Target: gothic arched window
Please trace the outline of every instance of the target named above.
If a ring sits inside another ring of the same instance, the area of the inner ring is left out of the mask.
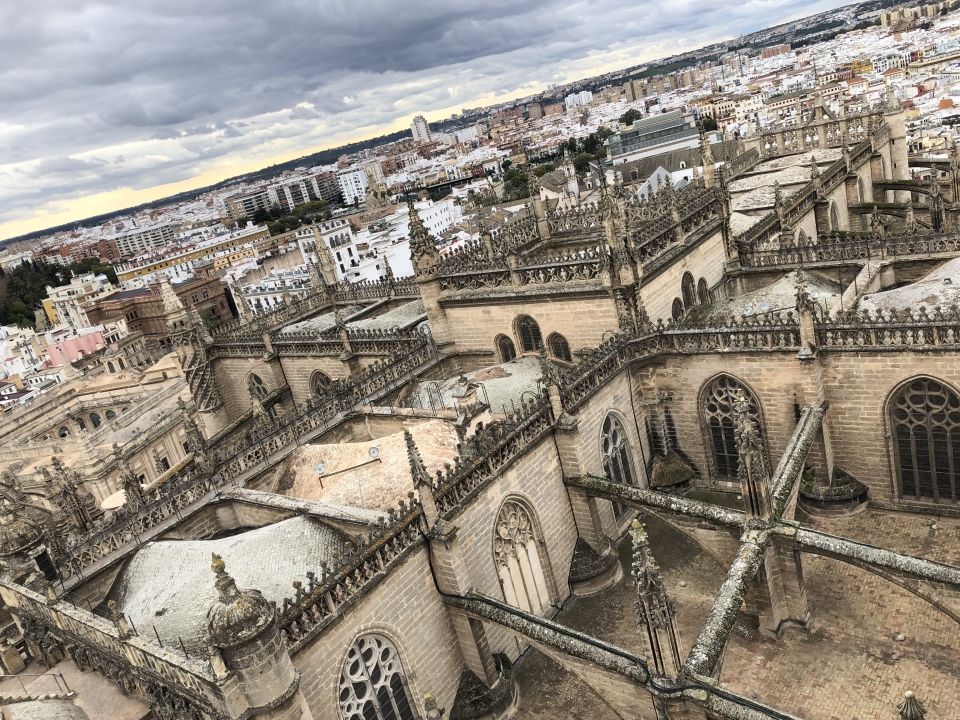
[[[538,351],[542,347],[543,343],[541,332],[538,324],[530,316],[522,315],[517,318],[515,323],[516,331],[522,353]]]
[[[501,508],[496,520],[494,543],[494,559],[506,602],[525,611],[541,615],[550,605],[550,599],[543,564],[540,558],[538,543],[531,514],[525,506],[516,500],[507,500]]]
[[[339,688],[340,715],[342,720],[416,720],[407,685],[397,649],[389,639],[379,634],[368,634],[357,638],[348,651],[342,667]]]
[[[70,430],[65,426],[61,426],[58,430],[57,434],[59,438],[65,438],[70,436]]]
[[[671,314],[674,321],[678,321],[683,318],[684,310],[684,306],[682,300],[679,298],[675,298],[672,303]]]
[[[695,285],[695,281],[693,275],[689,272],[685,272],[682,277],[681,286],[681,295],[684,308],[690,309],[696,304]]]
[[[117,415],[115,411],[111,409],[108,409],[105,414],[106,419],[107,421],[111,421],[115,419]]]
[[[604,420],[601,433],[601,449],[604,472],[611,481],[630,486],[636,485],[625,428],[616,415],[609,413]],[[618,519],[622,519],[629,510],[629,506],[624,505],[614,502],[614,508]]]
[[[698,304],[708,304],[710,301],[709,290],[705,278],[700,278],[697,284],[697,300]]]
[[[866,200],[865,189],[862,177],[858,176],[857,180],[858,202],[863,204]]]
[[[895,453],[899,492],[902,497],[940,502],[957,502],[960,492],[960,397],[950,388],[936,380],[924,377],[915,379],[906,384],[890,400],[889,413]]]
[[[516,350],[513,341],[505,335],[500,334],[495,340],[497,351],[501,362],[508,362],[516,358]]]
[[[248,378],[248,391],[253,399],[263,400],[270,393],[260,376],[252,372]]]
[[[97,413],[91,413],[89,417],[90,417],[90,421],[93,427],[94,428],[99,428],[102,422],[100,415]]]
[[[830,227],[831,231],[836,231],[840,229],[839,215],[837,209],[835,202],[830,202],[829,217]]]
[[[310,382],[310,391],[312,396],[318,396],[323,394],[330,385],[331,379],[324,373],[318,370],[311,375]]]
[[[563,336],[558,333],[552,333],[547,339],[547,345],[552,356],[558,359],[568,362],[572,362],[572,356],[568,342]]]
[[[759,406],[752,392],[731,376],[727,375],[720,375],[710,382],[703,395],[703,411],[709,433],[714,466],[718,478],[730,481],[737,480],[739,456],[735,440],[733,411],[735,394],[738,390],[742,390],[749,403],[750,416],[760,429],[762,438],[763,428],[759,418]]]

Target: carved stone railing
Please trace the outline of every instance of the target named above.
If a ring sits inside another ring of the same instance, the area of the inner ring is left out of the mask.
[[[560,256],[541,259],[526,263],[517,268],[518,285],[539,285],[551,283],[564,283],[598,279],[605,259],[605,248],[597,247],[591,249],[568,253]]]
[[[92,533],[75,543],[68,537],[65,541],[65,551],[57,556],[56,563],[62,581],[67,581],[75,577],[82,577],[85,570],[112,554],[126,548],[132,543],[139,544],[142,535],[193,505],[217,487],[219,478],[198,475],[195,471],[188,469],[150,491],[146,491],[142,504],[136,510],[128,510],[126,505],[117,508],[101,527],[95,527]]]
[[[740,265],[744,268],[780,268],[803,265],[815,265],[821,263],[837,263],[892,259],[908,257],[920,257],[960,252],[960,233],[938,234],[928,230],[919,230],[908,233],[882,236],[871,233],[859,233],[842,236],[830,236],[818,242],[761,250],[740,250]]]
[[[727,181],[731,181],[743,174],[753,169],[760,161],[760,152],[756,149],[751,149],[737,155],[731,160],[722,166],[722,170]]]
[[[230,715],[227,699],[216,682],[208,660],[187,657],[180,651],[162,647],[149,639],[135,634],[123,639],[112,622],[67,602],[46,602],[42,596],[22,586],[0,580],[0,593],[6,606],[20,618],[28,639],[49,652],[55,644],[63,652],[68,652],[81,670],[93,669],[116,684],[124,694],[137,694],[146,700],[157,717],[221,718]]]
[[[317,400],[303,413],[289,419],[284,418],[277,424],[258,429],[257,435],[239,447],[222,450],[216,455],[224,481],[231,481],[248,471],[269,461],[272,457],[298,443],[303,438],[309,435],[316,435],[338,423],[344,414],[352,412],[355,407],[370,398],[378,396],[390,390],[417,370],[438,357],[437,349],[429,337],[419,335],[420,343],[390,361],[380,361],[344,382],[334,382],[324,397]]]
[[[411,549],[419,545],[423,539],[422,508],[411,491],[407,501],[400,500],[398,511],[391,507],[368,537],[364,537],[339,560],[339,566],[332,568],[323,563],[317,572],[308,572],[304,580],[294,580],[293,585],[293,596],[285,599],[278,608],[279,625],[290,646],[292,655],[303,648],[332,621],[343,614],[359,596],[365,593],[408,554]]]
[[[222,323],[210,331],[215,341],[228,340],[239,341],[258,340],[264,331],[302,318],[334,304],[359,300],[373,300],[394,297],[419,297],[419,290],[413,277],[393,279],[380,282],[368,281],[353,283],[341,283],[312,290],[266,313],[259,314],[251,320],[238,318]]]
[[[599,207],[591,203],[565,209],[561,209],[547,213],[547,223],[551,234],[561,234],[561,233],[602,227],[602,222]]]
[[[445,473],[438,470],[433,490],[437,508],[441,516],[449,519],[540,438],[551,429],[554,419],[549,401],[543,394],[525,404],[520,411],[481,429],[461,447],[461,453],[454,468],[447,467]]]
[[[866,113],[837,118],[825,118],[800,125],[784,125],[764,132],[759,136],[748,137],[747,142],[758,143],[758,148],[763,160],[783,155],[806,153],[825,148],[832,148],[855,144],[868,139],[872,133],[882,132],[884,125],[882,111],[873,110]]]
[[[865,312],[858,315],[844,314],[835,318],[820,316],[815,325],[817,344],[822,351],[861,351],[875,349],[919,350],[956,349],[960,344],[960,307],[930,307],[921,306],[915,310],[884,310],[873,313]]]
[[[390,391],[407,380],[416,371],[438,357],[437,349],[428,335],[417,334],[405,343],[404,353],[396,355],[393,360],[378,362],[345,382],[334,382],[326,396],[317,400],[302,414],[257,426],[249,437],[240,435],[233,447],[221,443],[211,459],[220,470],[212,476],[203,475],[194,467],[187,468],[146,493],[138,508],[131,510],[125,505],[115,510],[83,537],[64,539],[62,547],[54,553],[61,579],[66,584],[81,578],[85,570],[115,554],[126,553],[142,544],[141,537],[200,502],[205,496],[234,481],[244,473],[267,462],[279,453],[297,445],[302,438],[318,434],[340,422],[344,416],[364,401]]]
[[[665,324],[661,321],[635,334],[619,334],[589,353],[575,368],[565,374],[559,385],[563,405],[568,410],[575,410],[629,363],[665,355],[730,352],[798,351],[800,346],[799,326],[792,312],[771,313],[741,320],[732,320],[723,326],[711,327],[677,327],[672,322]]]

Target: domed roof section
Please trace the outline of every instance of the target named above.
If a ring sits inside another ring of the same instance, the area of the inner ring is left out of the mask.
[[[69,699],[50,698],[48,699],[39,699],[8,703],[3,705],[3,718],[11,720],[89,720],[89,716]]]
[[[220,647],[228,647],[241,644],[254,637],[267,627],[274,617],[275,611],[259,590],[251,589],[240,591],[232,577],[226,571],[224,561],[220,555],[213,553],[211,567],[216,575],[215,585],[220,599],[210,608],[208,625],[211,640],[214,645]]]
[[[168,540],[151,542],[137,551],[120,573],[107,598],[116,601],[118,609],[126,614],[141,634],[153,636],[155,627],[164,644],[179,646],[180,638],[190,653],[204,656],[210,641],[210,610],[218,601],[219,595],[209,569],[212,552],[221,556],[239,588],[258,590],[266,601],[279,604],[294,594],[293,580],[305,582],[308,570],[319,574],[323,561],[334,566],[349,544],[344,535],[309,517],[297,516],[273,524],[217,539],[205,540]]]

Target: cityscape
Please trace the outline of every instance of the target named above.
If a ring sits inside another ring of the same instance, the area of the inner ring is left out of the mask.
[[[0,9],[0,37],[16,59],[0,77],[0,404],[0,720],[957,720],[960,716],[960,138],[960,1],[908,2],[631,5],[605,2],[396,8],[388,6],[148,7],[81,3],[52,18]]]

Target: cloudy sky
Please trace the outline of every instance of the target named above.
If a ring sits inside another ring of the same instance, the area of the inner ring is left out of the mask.
[[[843,4],[834,0],[592,0],[184,0],[3,0],[0,4],[0,239],[146,201],[330,146],[408,126],[411,116],[421,112],[433,121],[455,110],[536,92],[553,82],[563,82],[653,59]]]

